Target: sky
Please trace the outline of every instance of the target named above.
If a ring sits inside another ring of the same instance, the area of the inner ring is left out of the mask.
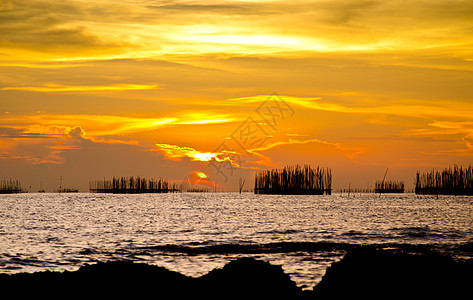
[[[88,191],[89,181],[117,176],[137,176],[166,179],[177,184],[187,182],[196,187],[212,187],[220,191],[236,191],[240,179],[245,180],[244,190],[252,188],[255,172],[297,164],[323,167],[332,169],[334,189],[371,187],[389,170],[385,180],[403,180],[408,188],[413,188],[416,171],[440,170],[453,165],[470,165],[473,153],[473,2],[457,0],[319,0],[263,1],[81,0],[0,0],[0,180],[21,180],[23,188],[33,192],[41,188],[51,191],[60,186]]]

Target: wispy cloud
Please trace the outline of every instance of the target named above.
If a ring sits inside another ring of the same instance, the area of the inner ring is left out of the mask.
[[[406,135],[437,135],[435,136],[444,135],[467,134],[473,134],[473,121],[434,121],[429,123],[427,128],[416,129],[408,130],[403,133]]]
[[[366,152],[366,149],[358,147],[355,148],[351,147],[345,147],[339,142],[331,142],[318,139],[311,139],[301,140],[289,138],[291,139],[284,141],[275,142],[259,148],[251,149],[251,152],[256,152],[260,153],[278,147],[292,145],[297,145],[297,144],[301,145],[314,143],[315,144],[320,144],[330,146],[334,148],[334,149],[338,149],[345,153],[345,156],[353,160],[355,156]]]
[[[379,101],[371,101],[371,105],[367,105],[363,99],[348,106],[325,100],[324,97],[296,97],[288,95],[281,95],[282,99],[292,105],[314,110],[331,112],[355,114],[378,115],[395,115],[411,117],[421,117],[426,116],[433,117],[446,115],[451,116],[473,119],[473,104],[460,102],[456,105],[452,105],[453,101],[437,101],[431,105],[423,104],[419,104],[421,101],[409,101],[412,103],[406,103],[406,101],[400,101],[394,104],[390,103],[385,104]],[[229,102],[238,103],[259,103],[267,99],[267,95],[254,96],[230,99]]]
[[[453,0],[433,1],[357,1],[353,0],[327,1],[238,1],[232,0],[215,2],[175,1],[147,1],[93,2],[73,0],[59,2],[50,0],[24,2],[17,0],[7,0],[2,10],[2,45],[9,50],[26,51],[52,54],[56,56],[88,57],[103,54],[113,56],[126,55],[151,56],[156,54],[195,53],[249,53],[254,54],[268,52],[276,54],[282,51],[323,51],[330,52],[426,49],[434,47],[450,47],[450,51],[455,51],[452,46],[468,46],[472,41],[468,27],[471,17],[472,4],[468,1]]]
[[[142,90],[147,90],[158,89],[157,85],[130,84],[120,84],[105,86],[68,86],[52,84],[47,84],[49,85],[33,87],[35,86],[26,87],[22,86],[18,87],[5,87],[0,90],[18,90],[22,91],[43,92],[84,92],[107,91],[119,91]]]
[[[432,152],[427,151],[423,153],[431,154],[467,156],[473,156],[473,121],[434,121],[428,124],[427,123],[427,128],[413,129],[406,131],[402,134],[406,136],[425,137],[431,137],[454,136],[460,136],[460,138],[454,142],[457,145],[461,145],[464,147],[451,149],[443,149]]]
[[[0,62],[0,66],[3,67],[18,67],[22,68],[41,69],[61,69],[70,68],[81,67],[90,66],[90,64],[84,63],[71,63],[57,62],[39,63],[17,62]]]
[[[30,162],[35,165],[40,164],[62,164],[65,162],[64,158],[59,155],[62,151],[51,151],[51,153],[45,156],[33,155],[19,155],[7,152],[0,152],[0,159],[9,159],[26,161]]]
[[[0,125],[7,127],[21,129],[27,129],[29,134],[45,134],[50,135],[58,133],[63,128],[74,128],[78,126],[85,128],[88,134],[93,137],[108,136],[115,136],[153,130],[166,126],[181,125],[185,125],[189,126],[196,125],[215,124],[232,122],[233,118],[223,114],[200,113],[177,111],[179,112],[171,112],[169,117],[158,117],[154,118],[108,115],[55,115],[47,114],[11,116],[0,119]]]

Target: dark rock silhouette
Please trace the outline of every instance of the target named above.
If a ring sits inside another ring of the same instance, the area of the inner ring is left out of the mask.
[[[473,263],[470,261],[462,263],[455,262],[451,257],[433,253],[414,254],[395,251],[383,251],[368,247],[364,247],[348,252],[342,260],[331,265],[321,281],[313,290],[311,294],[317,299],[342,299],[346,298],[357,299],[458,299],[470,294],[473,277]]]
[[[23,273],[10,275],[0,274],[0,289],[4,292],[11,291],[14,295],[25,296],[48,296],[48,298],[58,298],[70,296],[81,297],[131,299],[136,299],[152,295],[158,298],[169,295],[166,299],[176,299],[201,297],[215,299],[220,299],[229,295],[251,299],[281,296],[289,297],[298,295],[300,291],[296,285],[283,271],[281,267],[251,258],[242,258],[229,263],[222,268],[213,270],[207,274],[197,278],[188,277],[179,273],[168,270],[164,268],[145,264],[122,261],[98,263],[81,267],[76,271]]]
[[[462,263],[455,262],[451,257],[428,252],[420,254],[407,253],[397,250],[379,250],[373,247],[359,247],[349,251],[342,260],[329,267],[321,282],[310,291],[301,291],[280,266],[276,266],[253,258],[240,258],[195,279],[161,267],[127,261],[101,262],[96,264],[83,266],[76,271],[23,273],[9,275],[0,273],[0,289],[4,295],[11,293],[15,298],[44,297],[58,299],[71,298],[137,299],[141,298],[188,299],[202,298],[209,299],[235,298],[240,299],[290,299],[299,298],[322,299],[393,299],[456,299],[468,294],[470,285],[473,279],[473,264],[470,260]]]
[[[120,299],[127,298],[143,297],[153,293],[172,293],[178,295],[184,295],[182,287],[188,285],[192,279],[179,273],[168,270],[162,267],[124,261],[115,261],[113,262],[106,262],[83,266],[76,271],[23,273],[10,275],[0,274],[0,287],[3,292],[10,291],[19,296],[44,296],[56,298],[67,297],[91,297],[96,298],[101,297],[105,299],[116,298]]]
[[[241,258],[226,264],[223,268],[213,270],[207,274],[197,279],[196,283],[203,294],[214,297],[224,295],[231,295],[235,296],[239,299],[256,298],[267,299],[277,297],[283,297],[285,298],[298,295],[301,291],[290,278],[288,274],[285,274],[280,266],[275,266],[263,261],[256,260],[252,258]]]

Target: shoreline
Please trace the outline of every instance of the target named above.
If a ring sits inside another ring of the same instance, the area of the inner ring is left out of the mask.
[[[473,279],[473,259],[456,261],[450,256],[433,252],[413,253],[396,249],[379,249],[369,246],[362,246],[348,251],[342,259],[329,266],[321,281],[311,289],[303,290],[284,272],[280,266],[252,258],[239,258],[228,263],[221,268],[214,269],[204,275],[194,278],[161,267],[139,262],[123,261],[100,262],[83,266],[77,270],[59,272],[45,271],[29,273],[0,274],[0,288],[4,291],[37,296],[42,295],[54,297],[67,294],[86,296],[90,294],[121,298],[152,295],[171,294],[178,297],[196,297],[215,298],[228,295],[246,297],[274,297],[324,299],[335,299],[358,296],[364,299],[396,298],[450,298],[468,294],[470,283]]]

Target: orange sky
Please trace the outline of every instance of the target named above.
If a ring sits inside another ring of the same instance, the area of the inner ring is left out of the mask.
[[[416,170],[441,169],[454,164],[468,165],[472,162],[473,148],[473,2],[460,0],[366,1],[345,0],[241,1],[218,1],[100,0],[36,1],[0,0],[0,169],[0,179],[20,179],[24,187],[36,191],[40,185],[49,190],[57,188],[62,175],[63,185],[87,191],[88,181],[113,176],[144,176],[182,182],[203,172],[206,184],[213,183],[225,190],[237,190],[239,178],[246,178],[246,188],[252,187],[254,171],[298,163],[332,168],[334,188],[356,187],[365,188],[384,175],[389,167],[388,179],[405,180],[407,188],[412,188]],[[252,136],[241,135],[251,127]]]

